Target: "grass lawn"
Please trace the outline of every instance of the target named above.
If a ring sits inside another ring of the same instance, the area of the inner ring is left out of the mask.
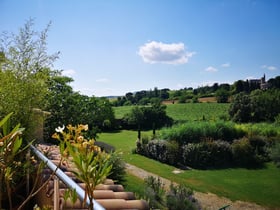
[[[147,158],[142,156],[130,153],[134,149],[137,136],[137,131],[119,131],[121,132],[109,133],[103,133],[99,135],[99,141],[102,141],[112,145],[116,148],[118,152],[121,152],[125,161],[129,163],[159,175],[160,176],[178,183],[183,183],[197,191],[204,192],[209,192],[235,200],[240,200],[247,201],[274,208],[280,207],[280,201],[279,197],[280,193],[280,170],[270,163],[263,169],[251,170],[239,168],[235,169],[213,170],[187,170],[180,174],[173,174],[174,167]],[[153,132],[143,132],[142,135],[151,135]]]

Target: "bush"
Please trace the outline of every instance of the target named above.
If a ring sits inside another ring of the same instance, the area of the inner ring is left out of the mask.
[[[177,142],[171,142],[163,140],[152,140],[147,143],[149,144],[142,144],[139,142],[137,142],[137,151],[138,153],[146,156],[164,163],[175,165],[178,163],[179,151],[179,146]]]
[[[280,142],[277,142],[271,149],[270,153],[270,157],[274,162],[277,166],[278,167],[280,167]]]
[[[125,167],[125,163],[124,161],[118,153],[114,152],[110,154],[109,163],[109,165],[112,165],[112,167],[110,175],[109,174],[108,178],[112,179],[116,182],[120,184],[125,184],[126,180],[125,178],[126,174]]]
[[[149,204],[149,206],[153,209],[158,208],[162,209],[161,208],[164,204],[165,191],[164,190],[164,185],[158,176],[158,178],[156,178],[152,176],[148,176],[148,177],[144,179],[144,181],[146,188],[145,187],[146,200],[148,200]]]
[[[174,186],[172,183],[170,186],[170,191],[167,193],[166,198],[166,203],[169,210],[175,210],[182,209],[187,210],[200,209],[199,205],[196,200],[193,196],[193,191],[183,185]]]
[[[256,154],[254,148],[250,143],[250,140],[247,138],[242,138],[242,139],[234,141],[232,145],[232,147],[233,159],[236,166],[241,167],[252,168],[261,166],[263,162],[263,160],[260,155]]]
[[[220,141],[207,141],[199,143],[193,144],[195,143],[190,143],[184,146],[183,149],[182,155],[183,163],[184,165],[202,169],[227,167],[231,165],[232,159],[232,154],[230,144],[226,142]]]

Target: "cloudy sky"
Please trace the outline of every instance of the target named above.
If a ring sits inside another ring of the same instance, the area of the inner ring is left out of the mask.
[[[60,52],[60,58],[54,64],[55,69],[63,70],[64,74],[73,78],[73,89],[83,94],[99,96],[120,95],[130,92],[153,89],[154,87],[176,89],[187,87],[195,87],[216,83],[231,83],[240,79],[259,78],[266,74],[267,79],[280,75],[280,1],[275,0],[132,0],[0,0],[0,32],[6,31],[15,32],[30,18],[34,18],[35,30],[42,31],[50,21],[52,22],[48,39],[48,53]]]

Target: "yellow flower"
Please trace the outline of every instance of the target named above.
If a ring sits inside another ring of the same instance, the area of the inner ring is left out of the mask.
[[[80,143],[82,143],[84,141],[84,137],[82,136],[78,136],[77,138],[77,142]]]
[[[55,132],[52,136],[52,138],[57,139],[59,140],[60,138],[58,134],[56,133]]]

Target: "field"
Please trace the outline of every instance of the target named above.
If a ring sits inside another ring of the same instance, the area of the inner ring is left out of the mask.
[[[123,131],[112,133],[101,133],[98,140],[113,145],[122,155],[125,161],[151,172],[158,174],[160,176],[178,183],[183,183],[197,191],[204,192],[209,192],[235,200],[241,200],[255,203],[272,208],[280,208],[280,202],[279,197],[280,193],[280,169],[276,168],[272,163],[267,164],[265,169],[250,170],[241,168],[233,168],[221,170],[187,170],[180,174],[173,175],[174,167],[158,162],[136,154],[132,154],[131,152],[135,147],[135,143],[137,136],[137,131],[127,131],[123,130]],[[151,132],[143,132],[143,135],[151,135]]]
[[[230,104],[208,103],[188,103],[184,104],[167,104],[166,107],[167,105],[166,111],[168,116],[172,117],[174,120],[179,121],[189,121],[202,120],[203,118],[206,120],[215,120],[222,116],[227,117],[228,117],[228,111]],[[118,119],[122,118],[127,112],[128,114],[133,107],[134,106],[124,106],[120,107],[114,107],[115,117]]]

